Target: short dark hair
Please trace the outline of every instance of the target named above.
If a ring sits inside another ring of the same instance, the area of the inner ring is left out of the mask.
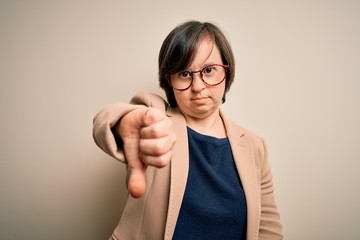
[[[227,71],[225,91],[221,102],[225,102],[226,98],[225,96],[229,89],[234,79],[235,71],[235,62],[233,53],[229,43],[222,31],[214,24],[209,22],[187,21],[174,28],[165,39],[161,47],[158,60],[159,70],[159,84],[166,94],[168,102],[171,107],[176,107],[177,103],[172,88],[167,80],[167,76],[186,69],[191,63],[194,58],[200,41],[205,37],[210,37],[219,49],[223,63],[229,67]]]

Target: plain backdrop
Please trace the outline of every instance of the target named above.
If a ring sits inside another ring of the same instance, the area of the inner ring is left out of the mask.
[[[0,239],[68,240],[77,239],[99,240],[108,238],[117,223],[126,199],[124,166],[101,151],[92,141],[92,117],[102,106],[115,101],[129,101],[132,95],[141,90],[151,91],[162,94],[157,82],[157,54],[164,38],[176,25],[190,19],[215,22],[222,28],[232,45],[236,58],[236,78],[223,109],[236,122],[264,137],[268,142],[278,205],[284,229],[285,239],[297,240],[312,239],[360,239],[359,209],[360,197],[359,174],[360,158],[360,1],[339,0],[287,1],[283,0],[235,1],[190,0],[118,1],[80,1],[0,0]]]

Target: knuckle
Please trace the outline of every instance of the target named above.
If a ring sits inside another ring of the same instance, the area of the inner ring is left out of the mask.
[[[151,127],[147,127],[147,133],[149,137],[153,137],[156,136],[157,131],[156,126],[149,126]]]
[[[163,154],[165,147],[163,144],[163,142],[158,140],[159,139],[153,140],[142,139],[141,141],[140,139],[140,151],[146,154],[152,155],[155,156],[159,156]]]
[[[168,159],[167,154],[159,156],[154,156],[143,154],[141,154],[141,156],[142,162],[148,165],[154,166],[158,168],[162,168],[168,165],[170,159]]]
[[[150,131],[153,136],[157,136],[158,134],[159,133],[160,133],[164,130],[160,125],[156,124],[152,126]]]
[[[171,136],[172,143],[175,143],[177,141],[177,137],[175,133],[172,133]]]
[[[144,124],[147,125],[151,124],[157,121],[157,120],[162,112],[159,110],[154,108],[148,107],[145,112],[143,118]]]
[[[162,142],[161,141],[157,141],[157,142],[158,143],[154,144],[153,149],[155,155],[159,155],[163,154],[164,148],[164,146]]]
[[[157,162],[158,166],[158,167],[162,168],[168,165],[169,161],[170,161],[170,157],[172,156],[171,152],[167,152],[169,153],[163,155],[159,157]]]
[[[147,108],[143,116],[143,123],[146,125],[148,125],[152,123],[152,115],[150,110],[152,109],[148,108],[148,110]]]

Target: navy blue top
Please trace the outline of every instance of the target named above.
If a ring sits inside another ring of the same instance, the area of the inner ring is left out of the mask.
[[[189,171],[187,183],[173,238],[174,240],[199,239],[215,240],[246,239],[246,218],[247,212],[245,195],[241,183],[234,161],[231,149],[230,144],[227,138],[219,138],[203,135],[189,128],[188,129],[189,157]]]

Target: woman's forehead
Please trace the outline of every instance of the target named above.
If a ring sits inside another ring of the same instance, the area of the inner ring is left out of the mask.
[[[212,39],[208,37],[207,37],[200,40],[197,47],[196,52],[192,61],[189,65],[188,68],[190,70],[196,70],[200,69],[205,66],[211,64],[222,64],[220,50]]]

